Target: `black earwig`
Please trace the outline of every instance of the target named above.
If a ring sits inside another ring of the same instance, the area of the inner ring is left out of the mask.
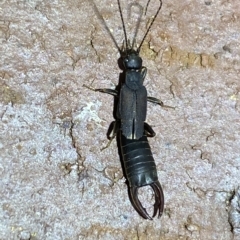
[[[147,137],[154,137],[155,133],[151,127],[145,122],[147,110],[147,101],[153,102],[165,107],[170,107],[163,104],[163,102],[155,98],[147,96],[147,89],[142,85],[147,72],[147,68],[142,66],[142,59],[139,55],[140,50],[143,43],[162,6],[162,1],[159,0],[160,5],[138,48],[134,50],[135,41],[143,12],[143,8],[136,2],[128,6],[130,7],[135,6],[139,8],[139,16],[138,21],[131,46],[127,37],[125,25],[119,0],[117,0],[124,33],[125,41],[125,45],[121,51],[94,3],[94,8],[114,42],[120,53],[124,69],[125,78],[123,83],[120,83],[120,90],[106,89],[95,89],[85,85],[84,86],[92,90],[110,94],[117,97],[118,103],[116,117],[116,121],[111,123],[108,133],[108,137],[110,140],[106,147],[108,147],[116,135],[118,135],[120,139],[120,145],[125,174],[127,179],[129,190],[129,195],[133,206],[138,213],[145,219],[151,219],[158,214],[158,218],[162,215],[164,207],[164,195],[160,184],[158,180],[156,165],[153,158]],[[153,215],[152,217],[148,214],[146,210],[142,205],[138,198],[138,188],[150,185],[155,193],[155,201]],[[146,10],[150,1],[149,0],[146,8]]]

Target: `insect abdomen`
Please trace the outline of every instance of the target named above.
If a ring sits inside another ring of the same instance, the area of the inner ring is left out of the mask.
[[[144,134],[139,140],[131,139],[126,139],[121,133],[121,148],[123,159],[126,176],[130,186],[143,187],[141,186],[149,185],[154,182],[158,181],[156,166],[152,154],[151,149],[146,136]]]

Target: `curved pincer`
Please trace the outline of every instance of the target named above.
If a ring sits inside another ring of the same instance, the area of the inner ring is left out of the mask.
[[[145,219],[147,219],[152,220],[157,214],[158,211],[158,218],[162,215],[164,206],[164,196],[163,191],[159,182],[158,180],[157,182],[156,182],[149,184],[152,188],[154,192],[155,196],[155,201],[153,215],[152,217],[148,214],[146,210],[142,205],[138,198],[138,188],[140,187],[133,186],[129,188],[129,193],[132,204],[136,211]]]
[[[160,218],[163,213],[164,205],[164,196],[162,188],[158,180],[157,182],[155,182],[151,184],[150,185],[154,191],[155,197],[154,212],[152,217],[154,218],[156,215],[158,211],[158,218]]]

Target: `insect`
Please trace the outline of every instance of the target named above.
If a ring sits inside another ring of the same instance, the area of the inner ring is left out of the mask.
[[[114,89],[97,89],[84,85],[86,87],[94,91],[105,93],[115,96],[117,100],[117,105],[116,120],[110,124],[107,136],[110,141],[107,146],[108,147],[113,139],[117,136],[119,137],[119,146],[121,150],[124,170],[129,189],[129,196],[133,206],[135,209],[143,218],[152,220],[156,215],[161,216],[164,208],[164,196],[162,188],[158,180],[156,165],[152,155],[150,146],[147,137],[154,137],[155,133],[151,126],[146,123],[147,101],[158,104],[164,107],[170,107],[165,105],[164,105],[162,101],[155,98],[147,96],[147,91],[143,83],[148,69],[142,65],[142,59],[139,55],[141,47],[146,37],[162,6],[162,1],[159,0],[159,6],[138,48],[135,49],[135,41],[143,11],[143,7],[136,2],[129,5],[129,9],[133,6],[139,8],[139,15],[137,24],[132,43],[128,40],[120,2],[121,1],[117,0],[125,39],[122,49],[119,48],[115,40],[95,5],[94,6],[96,12],[104,24],[105,27],[112,38],[119,51],[121,60],[123,67],[124,81],[120,82],[118,88]],[[154,192],[155,200],[154,208],[152,217],[148,214],[146,210],[142,205],[138,197],[138,189],[144,186],[151,186]],[[146,7],[147,8],[150,1],[149,0]]]

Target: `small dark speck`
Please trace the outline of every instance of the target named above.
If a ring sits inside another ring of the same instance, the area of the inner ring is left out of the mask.
[[[124,220],[128,219],[128,216],[124,215],[121,215],[121,216]]]
[[[167,149],[171,148],[171,143],[167,142],[168,143],[165,143],[166,148],[169,148]]]
[[[229,47],[226,45],[224,45],[223,48],[224,51],[231,53],[231,51],[230,47]]]
[[[212,4],[212,1],[205,1],[205,5],[209,6],[210,5]]]

